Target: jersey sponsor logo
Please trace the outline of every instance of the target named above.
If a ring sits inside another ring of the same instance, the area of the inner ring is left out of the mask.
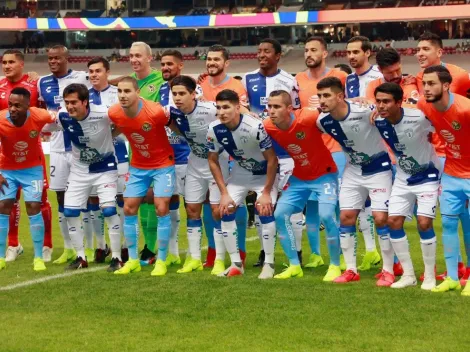
[[[249,82],[250,83],[259,81],[260,78],[258,77],[256,78],[249,79],[248,83]]]
[[[455,137],[452,133],[447,130],[441,130],[440,133],[443,138],[449,143],[454,143],[455,141]]]
[[[372,192],[373,194],[382,193],[386,193],[387,191],[387,189],[385,188],[376,188],[378,189],[373,189]]]
[[[302,148],[298,145],[294,144],[290,144],[287,146],[287,150],[292,153],[294,154],[298,154],[302,152]]]
[[[233,152],[236,156],[240,156],[244,155],[244,151],[240,149],[237,149],[233,150]]]
[[[78,136],[79,142],[82,143],[86,143],[90,142],[90,138],[86,136]]]
[[[260,104],[263,105],[267,105],[268,101],[268,98],[266,97],[260,97]]]
[[[0,95],[0,99],[5,99],[6,97],[6,92],[2,92]]]
[[[132,132],[131,137],[136,143],[143,143],[145,140],[145,138],[141,135],[137,133],[133,133]]]
[[[457,131],[461,129],[461,127],[460,123],[456,121],[452,121],[451,124],[453,129]]]
[[[296,138],[300,140],[306,139],[305,138],[305,133],[304,131],[300,131],[296,133]]]
[[[142,156],[146,158],[150,158],[150,153],[148,151],[144,150],[139,150],[139,152]]]
[[[36,138],[38,135],[38,131],[36,130],[31,130],[29,134],[30,138]]]
[[[54,102],[55,104],[59,104],[63,102],[63,97],[61,96],[54,96]]]
[[[152,125],[150,123],[146,122],[142,125],[142,130],[146,132],[150,131],[152,129]]]
[[[14,149],[21,152],[22,151],[23,151],[28,148],[28,143],[24,141],[18,141],[16,144],[15,142]]]

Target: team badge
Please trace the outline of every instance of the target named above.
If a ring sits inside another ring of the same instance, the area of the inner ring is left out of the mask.
[[[352,131],[356,132],[354,133],[359,133],[360,131],[360,129],[359,124],[355,124],[351,126]]]
[[[152,129],[152,125],[149,123],[145,122],[142,126],[142,130],[146,132],[150,131]]]
[[[151,83],[148,87],[149,92],[154,93],[156,90],[155,86],[152,84]]]
[[[461,127],[460,123],[456,121],[452,121],[452,123],[451,124],[453,129],[456,130],[460,130],[461,128]]]
[[[305,132],[301,131],[296,133],[296,138],[301,140],[305,138]]]
[[[34,130],[31,130],[29,134],[30,138],[36,138],[38,135],[38,131]]]
[[[404,131],[407,137],[411,139],[413,136],[413,131],[412,129],[408,129]]]

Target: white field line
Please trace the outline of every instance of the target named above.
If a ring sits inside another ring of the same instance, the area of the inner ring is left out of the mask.
[[[107,266],[100,266],[98,267],[94,267],[87,269],[82,269],[70,272],[63,273],[40,278],[26,281],[15,284],[8,285],[3,287],[0,287],[0,291],[9,291],[42,283],[50,281],[69,277],[77,275],[95,272],[107,269]],[[258,236],[255,236],[246,238],[247,242],[258,240]],[[180,253],[184,254],[187,251],[183,250],[180,250]],[[201,249],[206,251],[207,246]]]

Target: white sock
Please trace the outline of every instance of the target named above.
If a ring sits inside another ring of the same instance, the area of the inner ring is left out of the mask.
[[[340,243],[341,247],[347,267],[347,270],[351,270],[357,273],[356,253],[357,245],[356,237],[356,233],[340,233]]]
[[[63,238],[64,244],[64,249],[72,249],[73,245],[69,234],[68,225],[67,221],[63,213],[64,212],[59,212],[58,215],[59,224],[60,232]]]
[[[123,240],[122,244],[122,248],[127,248],[127,245],[124,234],[124,212],[123,207],[121,207],[117,206],[117,210],[120,218],[121,237]]]
[[[224,242],[228,253],[229,253],[232,264],[237,263],[241,263],[241,260],[238,245],[237,232],[237,228],[235,220],[230,221],[222,221],[222,229]]]
[[[290,219],[292,224],[292,228],[295,238],[297,251],[301,251],[302,249],[302,242],[303,222],[303,214],[304,213],[300,212],[298,213],[292,214]]]
[[[226,249],[224,241],[224,238],[222,230],[219,230],[215,228],[213,233],[214,237],[216,255],[215,259],[224,261],[225,259],[225,255]]]
[[[201,248],[202,232],[202,228],[201,226],[191,227],[187,226],[188,247],[189,253],[192,259],[200,260],[201,258]]]
[[[255,214],[255,220],[254,224],[259,238],[260,245],[260,249],[263,250],[264,250],[263,244],[263,240],[262,227],[259,217],[259,215]]]
[[[71,217],[66,219],[68,226],[68,232],[72,241],[75,250],[77,254],[77,257],[81,257],[82,259],[86,260],[84,248],[84,232],[82,228],[82,222],[80,217]]]
[[[104,218],[103,218],[101,209],[99,210],[89,212],[91,213],[91,214],[90,218],[94,234],[95,234],[97,242],[97,248],[105,250],[106,246],[106,245],[104,233]]]
[[[110,240],[110,244],[112,253],[112,258],[117,258],[121,261],[121,236],[120,219],[118,214],[105,218],[108,228],[108,232]]]
[[[423,259],[425,270],[425,277],[434,277],[435,273],[436,255],[436,237],[426,240],[420,240]]]
[[[414,270],[410,254],[409,247],[409,242],[406,236],[398,239],[390,239],[393,249],[399,260],[403,268],[404,274],[406,276],[415,276]]]
[[[394,255],[394,251],[390,241],[390,237],[388,232],[387,234],[380,234],[379,237],[379,242],[382,256],[383,266],[383,270],[393,274]]]
[[[174,209],[176,210],[170,210],[171,228],[171,232],[169,244],[169,253],[170,253],[176,256],[179,256],[178,236],[179,230],[180,220],[180,216],[179,209]]]
[[[94,249],[93,232],[90,217],[90,212],[82,212],[82,224],[85,237],[85,247],[88,249]]]
[[[371,207],[366,207],[365,210],[361,210],[358,217],[359,221],[359,228],[363,235],[366,248],[366,251],[372,251],[376,250],[375,234],[374,223]]]
[[[276,233],[276,225],[274,221],[269,223],[265,224],[262,225],[263,235],[263,246],[265,253],[265,263],[272,264],[274,264],[275,239]]]

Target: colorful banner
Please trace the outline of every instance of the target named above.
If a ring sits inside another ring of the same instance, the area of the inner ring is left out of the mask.
[[[116,18],[57,18],[1,19],[0,24],[0,31],[15,30],[77,30],[130,30],[204,28],[216,28],[293,25],[352,23],[394,21],[410,21],[470,18],[470,5],[451,5],[449,6],[439,6],[399,8],[382,8],[350,10],[312,11],[266,13],[248,14],[211,15],[197,16],[175,16]]]

